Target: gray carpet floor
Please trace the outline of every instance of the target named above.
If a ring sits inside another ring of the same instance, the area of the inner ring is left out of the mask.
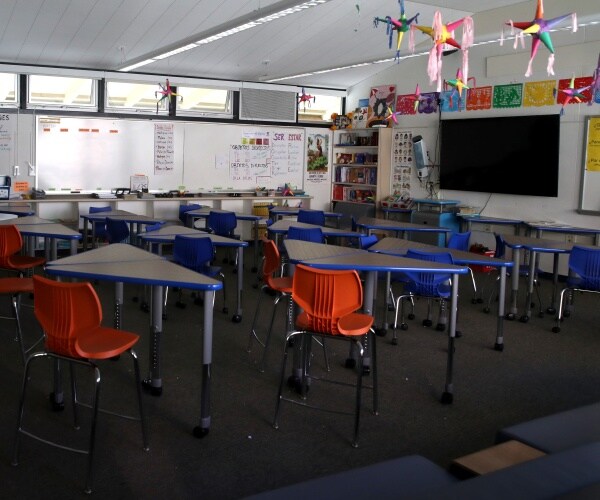
[[[456,340],[453,405],[440,404],[446,373],[447,334],[421,326],[426,304],[417,301],[416,316],[406,331],[398,331],[398,345],[390,344],[391,332],[378,340],[380,415],[370,413],[371,391],[364,390],[360,445],[357,449],[351,448],[352,417],[284,404],[278,431],[272,427],[283,347],[284,307],[280,308],[264,374],[256,368],[262,352],[258,345],[248,354],[248,335],[259,292],[252,285],[257,279],[246,265],[243,319],[238,325],[229,320],[236,306],[231,295],[228,315],[221,313],[221,297],[217,295],[212,373],[212,419],[210,432],[203,440],[192,437],[192,429],[199,423],[202,349],[202,311],[185,292],[186,309],[175,308],[176,293],[170,296],[162,341],[163,396],[143,395],[150,429],[150,451],[142,451],[139,424],[101,414],[98,428],[93,495],[99,498],[188,498],[221,499],[238,498],[300,481],[409,454],[420,454],[446,468],[453,459],[493,445],[497,431],[506,426],[600,400],[600,301],[592,294],[577,295],[574,314],[564,322],[560,334],[552,333],[553,315],[535,316],[527,323],[505,321],[505,351],[494,351],[496,316],[482,312],[482,304],[472,304],[468,280],[462,279],[459,320],[462,337]],[[0,475],[4,497],[27,498],[76,498],[83,495],[86,457],[51,448],[23,436],[19,466],[10,466],[23,368],[11,322],[0,320],[0,366],[2,410],[0,414]],[[26,415],[27,426],[69,444],[85,445],[89,419],[85,419],[80,431],[73,430],[70,404],[59,414],[49,410],[48,395],[52,388],[51,364],[39,361],[32,372]],[[135,411],[132,365],[125,355],[118,361],[102,362],[102,407]],[[137,348],[144,377],[148,371],[149,318],[131,298],[142,293],[141,287],[127,287],[123,327],[142,335]],[[313,349],[312,372],[335,378],[350,378],[353,372],[343,367],[349,349],[345,343],[327,343],[332,372],[326,374],[322,350]],[[320,401],[340,409],[352,409],[353,391],[340,386],[315,382],[308,393],[310,402]],[[95,285],[103,302],[106,325],[112,324],[112,285],[100,283]],[[25,332],[30,341],[40,332],[30,308],[24,306],[21,313]],[[272,297],[266,296],[260,311],[260,333],[264,335],[268,323]],[[546,304],[552,283],[542,279],[542,296]],[[227,265],[229,290],[233,292],[236,279]],[[86,370],[80,370],[79,379],[85,389]],[[477,276],[480,283],[493,277]],[[8,296],[1,306],[8,311]]]

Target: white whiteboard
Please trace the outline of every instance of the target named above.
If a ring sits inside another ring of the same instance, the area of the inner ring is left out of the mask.
[[[302,188],[305,156],[305,130],[301,128],[256,126],[148,120],[59,117],[40,117],[37,124],[36,159],[38,170],[37,184],[39,189],[72,191],[107,190],[119,187],[130,187],[131,176],[147,175],[149,190],[172,190],[183,186],[190,192],[230,189],[246,190],[260,186],[274,189],[286,183]]]

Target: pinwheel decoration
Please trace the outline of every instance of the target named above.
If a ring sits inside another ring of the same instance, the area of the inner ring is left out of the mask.
[[[576,78],[572,77],[568,88],[562,89],[555,88],[553,92],[555,98],[558,93],[563,93],[565,96],[561,109],[560,113],[561,117],[564,113],[564,107],[572,101],[572,100],[578,103],[587,98],[583,93],[593,87],[595,82],[592,82],[592,84],[579,88],[575,88],[575,79]]]
[[[182,103],[183,98],[174,92],[173,88],[171,87],[168,79],[166,79],[165,85],[159,84],[160,90],[155,92],[155,98],[158,98],[160,94],[160,98],[157,102],[157,112],[158,114],[160,104],[167,99],[167,103],[174,96],[179,98]]]
[[[548,75],[554,75],[554,49],[549,31],[569,17],[572,17],[573,28],[573,32],[577,32],[577,23],[576,14],[572,13],[564,15],[547,20],[543,19],[544,13],[543,0],[538,0],[534,21],[526,22],[514,22],[511,20],[505,23],[522,31],[515,38],[514,48],[516,48],[520,39],[522,46],[524,46],[523,37],[526,33],[532,36],[531,54],[525,76],[528,77],[532,75],[532,64],[539,48],[540,42],[544,44],[550,53],[548,60],[547,69]]]
[[[405,16],[404,0],[400,0],[398,1],[400,8],[400,17],[396,19],[390,16],[385,16],[384,18],[378,17],[374,17],[374,26],[377,27],[381,21],[386,24],[386,33],[388,36],[388,47],[392,49],[392,42],[394,31],[397,35],[396,53],[395,58],[398,63],[399,61],[400,53],[400,49],[404,33],[410,30],[410,25],[414,22],[418,22],[419,13],[409,19]]]
[[[434,19],[432,27],[417,25],[415,24],[411,25],[411,30],[416,29],[430,36],[433,40],[434,44],[430,51],[428,63],[428,73],[430,80],[430,84],[437,80],[437,92],[441,91],[442,83],[441,73],[442,67],[442,57],[446,44],[461,50],[463,54],[462,71],[466,79],[468,72],[468,50],[473,43],[474,39],[474,26],[472,18],[468,16],[447,24],[442,24],[441,11],[436,11],[434,15]],[[454,31],[461,26],[463,27],[463,35],[460,45],[454,37]],[[414,41],[411,41],[411,50],[414,50]]]
[[[476,85],[474,76],[467,79],[463,78],[462,70],[459,68],[457,71],[455,79],[446,80],[444,83],[445,90],[453,89],[449,96],[449,101],[451,108],[453,104],[453,99],[456,95],[458,98],[458,108],[460,109],[461,102],[463,97],[463,90],[467,90],[471,88],[468,84],[469,81],[473,81],[474,86]]]
[[[421,93],[419,84],[417,84],[415,89],[415,93],[413,94],[412,99],[414,99],[414,108],[415,114],[418,110],[418,109],[421,97]]]
[[[398,121],[397,116],[401,113],[399,112],[395,112],[390,105],[389,107],[388,105],[386,119],[389,123],[393,120],[396,125],[398,124]]]
[[[310,107],[310,101],[312,100],[312,102],[316,102],[316,100],[315,96],[310,95],[306,93],[304,88],[303,87],[301,93],[298,99],[298,106],[303,103],[304,105],[304,112],[306,109],[306,103],[308,103]]]

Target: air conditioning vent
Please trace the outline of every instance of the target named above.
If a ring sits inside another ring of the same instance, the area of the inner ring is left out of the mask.
[[[297,93],[291,92],[257,89],[245,88],[240,91],[240,119],[260,121],[271,121],[295,123],[297,111]]]

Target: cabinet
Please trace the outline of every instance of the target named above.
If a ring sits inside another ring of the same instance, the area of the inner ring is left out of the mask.
[[[361,204],[369,204],[376,208],[380,200],[390,195],[391,149],[392,128],[374,128],[372,129],[343,129],[334,131],[332,190],[332,204],[334,209],[337,202],[341,202]]]

